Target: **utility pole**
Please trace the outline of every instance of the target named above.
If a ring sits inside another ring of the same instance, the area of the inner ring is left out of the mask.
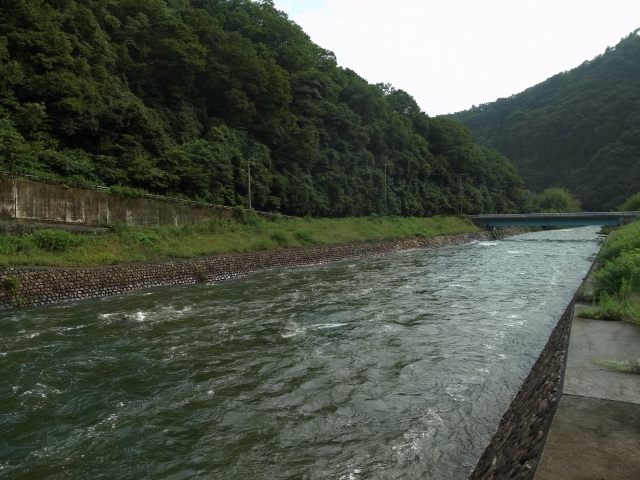
[[[386,216],[387,212],[387,166],[391,164],[385,162],[384,164],[374,164],[374,166],[382,166],[384,167],[383,194],[384,207],[385,211],[384,213]]]
[[[251,159],[249,158],[247,159],[248,169],[248,209],[251,209],[251,171],[250,167],[251,163]]]
[[[460,213],[462,216],[462,209],[463,191],[462,178],[463,176],[467,176],[467,174],[459,174],[460,195]]]
[[[388,213],[386,212],[387,208],[387,163],[384,163],[384,197],[385,213]]]
[[[504,192],[504,188],[508,187],[507,186],[507,184],[501,184],[500,186],[499,184],[500,190],[500,199],[501,207],[503,207],[504,203],[504,195],[503,197]],[[504,211],[504,207],[502,210]],[[499,213],[498,211],[497,213]]]

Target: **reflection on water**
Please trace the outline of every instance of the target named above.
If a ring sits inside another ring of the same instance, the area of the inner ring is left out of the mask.
[[[110,298],[0,312],[0,478],[20,479],[49,478],[161,479],[220,478],[320,479],[397,478],[466,479],[589,266],[588,257],[597,251],[595,227],[521,235],[501,242],[482,242],[436,250],[416,250],[388,257],[275,271],[217,284],[158,288]]]

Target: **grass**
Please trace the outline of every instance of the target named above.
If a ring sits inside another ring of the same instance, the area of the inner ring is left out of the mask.
[[[594,300],[594,294],[592,291],[591,287],[583,283],[576,292],[575,297],[577,301],[590,302]]]
[[[602,263],[602,267],[592,276],[596,282],[593,300],[598,303],[592,308],[581,311],[580,315],[587,318],[607,320],[620,320],[640,324],[640,222],[634,222],[612,232],[596,258]]]
[[[610,234],[605,244],[598,255],[598,259],[604,262],[619,256],[624,251],[631,251],[640,248],[640,221],[636,221],[617,229]]]
[[[439,216],[427,218],[372,217],[336,219],[277,219],[269,221],[253,215],[247,215],[243,222],[230,222],[214,219],[209,222],[178,227],[137,227],[122,225],[114,225],[111,233],[91,236],[52,233],[48,231],[21,236],[9,235],[0,235],[0,266],[82,266],[115,264],[129,262],[171,259],[311,246],[448,234],[479,231],[467,217],[443,217]]]
[[[636,294],[625,295],[617,294],[612,295],[604,294],[600,294],[597,305],[591,308],[580,311],[580,317],[589,318],[600,320],[613,320],[624,321],[632,323],[640,324],[640,295]]]
[[[627,373],[640,373],[640,359],[634,361],[626,359],[618,359],[613,358],[609,359],[596,359],[592,360],[593,364],[614,370],[618,372]]]

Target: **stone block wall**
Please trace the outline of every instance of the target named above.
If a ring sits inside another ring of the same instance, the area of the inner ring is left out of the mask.
[[[533,477],[561,395],[574,303],[573,299],[558,322],[541,354],[507,411],[503,416],[497,430],[488,446],[478,462],[470,480],[507,480],[516,479],[529,480]]]
[[[431,248],[468,243],[474,240],[494,240],[491,232],[474,232],[461,234],[411,238],[396,240],[317,247],[228,255],[192,259],[79,268],[37,267],[0,267],[0,309],[16,306],[42,305],[73,300],[113,295],[131,290],[166,285],[218,281],[250,274],[259,271],[294,266],[311,265],[370,256],[386,255],[414,248]],[[504,229],[503,236],[521,234],[523,229]]]

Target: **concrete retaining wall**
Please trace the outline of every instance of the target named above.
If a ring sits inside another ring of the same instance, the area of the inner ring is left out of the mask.
[[[36,183],[0,177],[0,219],[18,219],[78,224],[97,225],[112,223],[121,223],[141,225],[172,225],[176,226],[207,221],[214,217],[230,220],[233,215],[232,210],[201,207],[141,198],[124,198],[94,191],[40,183]]]
[[[418,237],[398,240],[273,251],[182,260],[84,268],[8,267],[0,267],[0,309],[20,305],[43,305],[59,302],[112,295],[131,290],[163,285],[190,284],[201,282],[212,282],[241,276],[264,270],[293,266],[311,265],[370,256],[386,255],[414,248],[430,248],[467,243],[474,240],[494,240],[490,232],[477,232],[464,234]],[[520,229],[505,229],[501,234],[505,236],[521,233],[526,230]]]

